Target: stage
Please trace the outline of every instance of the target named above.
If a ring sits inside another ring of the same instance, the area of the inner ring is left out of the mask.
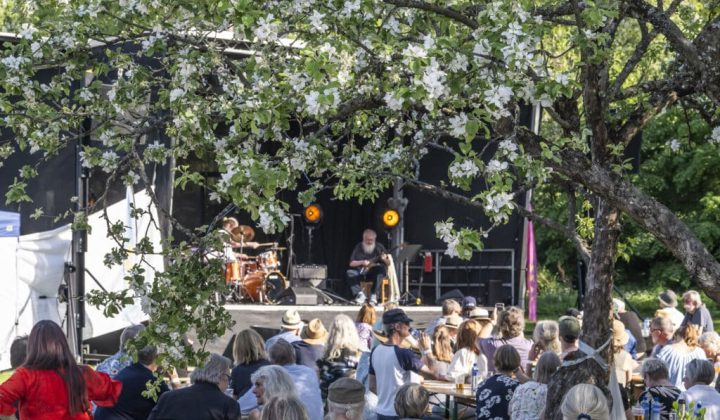
[[[282,314],[289,309],[296,309],[303,320],[308,321],[314,318],[320,318],[328,330],[336,315],[341,314],[347,315],[354,320],[360,308],[360,305],[270,305],[248,304],[233,304],[224,306],[231,315],[235,323],[234,327],[219,338],[208,344],[206,349],[212,352],[225,353],[228,345],[234,334],[244,329],[253,327],[263,333],[280,328]],[[441,306],[400,306],[408,315],[414,321],[412,325],[417,328],[423,328],[433,319],[441,316]],[[378,318],[382,316],[382,306],[377,307]],[[194,340],[192,333],[190,338]]]

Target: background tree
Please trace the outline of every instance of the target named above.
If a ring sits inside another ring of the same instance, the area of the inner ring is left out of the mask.
[[[110,178],[150,185],[147,166],[192,155],[218,165],[222,180],[213,187],[213,198],[230,200],[251,213],[265,232],[284,228],[288,205],[278,198],[279,191],[298,188],[300,178],[312,180],[300,199],[308,203],[319,190],[330,189],[340,198],[374,199],[398,177],[419,187],[473,202],[490,216],[490,226],[456,226],[452,220],[437,223],[437,234],[448,243],[448,254],[464,257],[482,246],[481,239],[515,210],[528,213],[513,202],[523,191],[550,183],[563,186],[570,211],[565,224],[532,214],[527,215],[564,233],[588,262],[588,296],[583,341],[597,349],[610,339],[609,310],[622,213],[659,240],[711,297],[720,299],[720,265],[689,227],[667,207],[633,183],[621,154],[627,144],[647,123],[680,100],[707,115],[703,142],[720,142],[717,107],[720,97],[720,25],[717,2],[680,1],[649,3],[643,0],[580,2],[495,1],[483,3],[459,0],[437,3],[413,0],[163,2],[159,0],[80,1],[40,3],[7,24],[20,40],[8,44],[1,62],[3,123],[16,136],[0,150],[6,159],[18,148],[49,156],[81,134],[82,120],[91,116],[104,146],[83,149],[83,164],[108,171]],[[165,243],[163,253],[173,253],[177,261],[150,288],[140,285],[139,276],[130,276],[131,289],[124,294],[94,296],[96,304],[148,297],[152,323],[145,337],[172,347],[168,363],[196,354],[178,342],[189,327],[201,328],[203,338],[211,337],[229,321],[222,308],[206,299],[223,281],[205,270],[202,256],[188,252],[189,244],[173,247]],[[430,147],[441,149],[455,157],[447,169],[452,185],[468,191],[472,181],[481,177],[488,188],[475,196],[466,196],[415,180],[417,165]],[[548,414],[554,419],[563,390],[580,381],[604,383],[608,374],[594,359],[561,370],[553,382]],[[518,102],[542,105],[548,116],[545,129],[538,135],[518,125]],[[33,168],[24,168],[7,196],[10,201],[22,201],[24,180],[34,175]],[[179,165],[177,183],[205,183],[203,176]],[[39,83],[33,76],[50,65],[60,69],[49,83]],[[160,131],[170,139],[143,147],[140,139]],[[117,250],[108,256],[108,264],[120,263],[126,254],[120,237]],[[576,207],[592,216],[592,223],[576,224]],[[75,228],[83,229],[83,211],[75,219]],[[146,110],[141,117],[128,119],[138,107]],[[188,231],[191,244],[205,239]],[[103,79],[113,84],[107,93],[101,91]],[[119,236],[123,226],[115,225],[111,232]],[[112,124],[125,119],[123,131]]]

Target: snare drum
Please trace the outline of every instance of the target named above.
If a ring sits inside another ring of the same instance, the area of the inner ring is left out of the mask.
[[[277,254],[274,250],[270,250],[262,253],[258,255],[258,261],[260,268],[267,271],[278,270],[280,267],[279,259]]]

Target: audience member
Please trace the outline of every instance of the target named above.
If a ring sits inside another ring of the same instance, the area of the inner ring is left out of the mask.
[[[715,372],[713,364],[707,360],[696,359],[689,362],[685,369],[685,373],[683,382],[686,389],[680,396],[690,405],[693,401],[696,405],[700,402],[706,411],[704,419],[720,419],[720,394],[710,384],[715,378]]]
[[[12,343],[10,349],[10,363],[11,369],[15,369],[20,366],[24,363],[27,355],[28,336],[21,336],[15,338]]]
[[[535,420],[543,417],[547,396],[547,385],[550,379],[561,364],[559,357],[555,352],[547,351],[540,356],[533,374],[533,380],[525,383],[518,386],[513,394],[510,404],[510,417],[514,420]]]
[[[371,354],[370,359],[369,386],[371,391],[378,395],[378,404],[376,410],[379,420],[396,418],[397,414],[394,407],[395,396],[399,387],[410,382],[411,376],[410,372],[422,373],[430,377],[434,376],[432,371],[434,360],[430,346],[430,340],[426,333],[422,335],[419,344],[424,353],[425,363],[414,355],[412,350],[400,348],[400,344],[410,333],[410,325],[412,321],[402,309],[394,309],[384,313],[382,318],[384,331],[387,338],[386,342],[376,347]]]
[[[335,318],[331,326],[326,348],[324,355],[317,363],[320,371],[320,378],[321,394],[324,401],[327,397],[328,387],[339,378],[348,377],[354,377],[359,363],[361,343],[354,324],[351,318],[343,314],[339,314]]]
[[[480,322],[484,324],[485,323],[490,323],[491,321],[489,313],[486,309],[482,308],[474,308],[469,314],[469,319],[475,320]]]
[[[485,338],[479,340],[479,346],[481,351],[486,357],[488,361],[488,369],[491,373],[496,370],[493,362],[496,349],[504,345],[512,345],[518,352],[521,359],[521,370],[527,365],[529,352],[532,346],[532,341],[524,338],[523,333],[525,324],[523,311],[516,307],[509,307],[500,314],[499,327],[498,327],[500,335],[496,337]]]
[[[377,320],[377,314],[374,306],[373,306],[368,303],[363,304],[358,313],[355,323],[358,335],[359,336],[363,351],[371,351],[373,335],[372,334],[373,326]]]
[[[613,320],[612,328],[613,328],[612,348],[614,353],[613,358],[613,362],[618,382],[623,388],[629,383],[632,376],[632,371],[636,368],[637,364],[633,359],[629,353],[624,349],[629,339],[629,335],[622,322],[618,320]]]
[[[395,398],[394,407],[399,419],[418,420],[422,420],[428,410],[430,393],[422,386],[414,383],[402,385],[398,390]]]
[[[281,366],[289,373],[293,380],[298,396],[306,407],[308,414],[311,419],[322,419],[323,407],[317,371],[306,366],[295,363],[295,353],[291,344],[284,340],[278,340],[268,351],[269,359],[271,363]]]
[[[476,392],[476,415],[478,420],[485,419],[510,419],[509,412],[510,414],[509,406],[515,390],[520,384],[514,376],[521,364],[521,358],[519,353],[515,347],[509,344],[499,346],[493,355],[494,359],[493,364],[497,373],[491,376],[480,384]]]
[[[233,349],[233,355],[236,365],[233,369],[231,375],[231,386],[235,399],[244,394],[252,387],[251,375],[261,367],[271,364],[267,359],[265,347],[263,340],[259,333],[251,329],[246,329],[239,332],[235,337]]]
[[[435,329],[439,326],[445,325],[447,318],[452,315],[457,315],[459,316],[462,311],[460,304],[454,299],[445,299],[442,304],[442,314],[441,316],[430,321],[424,331],[431,337],[434,333]]]
[[[602,391],[595,385],[583,383],[573,386],[565,396],[561,406],[561,412],[563,416],[563,420],[576,420],[580,419],[593,420],[609,420],[609,410],[607,398]]]
[[[301,340],[293,342],[292,345],[296,353],[296,363],[313,369],[317,369],[317,362],[323,355],[325,351],[325,344],[327,340],[328,332],[320,319],[316,318],[309,321],[306,327],[302,329]]]
[[[567,355],[575,351],[579,350],[578,342],[581,331],[581,324],[577,317],[565,315],[567,316],[561,316],[558,322],[559,327],[559,336],[561,351],[559,355],[561,360],[565,359]]]
[[[365,404],[365,387],[359,381],[349,378],[341,378],[330,384],[327,399],[327,407],[328,415],[325,420],[363,420]]]
[[[561,350],[559,336],[559,326],[556,321],[548,320],[542,320],[537,322],[533,334],[533,343],[528,358],[532,362],[537,361],[544,352],[552,352],[557,354],[561,354]]]
[[[583,314],[584,313],[576,308],[568,308],[565,313],[564,316],[570,316],[576,318],[582,325]]]
[[[469,318],[469,314],[476,308],[477,304],[477,302],[475,298],[471,296],[467,296],[462,299],[461,310],[461,316],[464,318]]]
[[[651,339],[654,346],[651,352],[651,357],[656,357],[657,355],[666,345],[671,344],[675,329],[674,330],[672,322],[670,318],[660,317],[656,317],[651,321],[650,332]]]
[[[183,419],[206,420],[237,420],[241,417],[238,403],[223,392],[229,387],[231,362],[228,358],[212,352],[205,365],[195,369],[191,375],[192,386],[168,392],[162,394],[149,416],[148,420],[168,420]]]
[[[107,374],[97,372],[86,366],[77,365],[73,354],[70,350],[63,330],[52,321],[43,320],[34,325],[29,336],[27,347],[28,352],[24,362],[0,387],[0,415],[7,416],[16,413],[15,403],[19,403],[20,418],[24,420],[43,419],[62,419],[83,420],[92,418],[88,413],[91,407],[90,400],[101,407],[111,407],[116,403],[121,391],[122,383],[111,380]]]
[[[442,380],[447,380],[448,369],[453,357],[453,347],[452,338],[449,333],[451,329],[447,324],[436,328],[432,338],[432,351],[435,358],[434,371],[435,377]]]
[[[636,358],[638,354],[644,355],[646,351],[646,345],[642,333],[642,322],[636,313],[631,311],[627,311],[625,301],[615,298],[613,301],[613,309],[616,317],[622,322],[624,326],[630,333],[632,337],[630,337],[625,350]],[[628,344],[634,344],[630,347],[627,347]]]
[[[483,378],[488,372],[487,363],[487,358],[482,354],[477,346],[477,341],[484,327],[480,321],[470,319],[463,322],[459,328],[458,339],[456,345],[457,349],[448,368],[447,376],[447,380],[454,381],[462,376],[464,378],[464,382],[469,383],[473,364],[477,365],[479,373]],[[493,327],[488,321],[485,325],[485,329],[489,330]]]
[[[443,326],[447,328],[447,332],[450,338],[452,343],[454,344],[456,340],[459,326],[465,320],[461,316],[455,314],[448,316],[445,323]],[[429,333],[428,335],[432,337]]]
[[[293,342],[302,340],[300,337],[303,323],[298,312],[293,309],[289,309],[284,314],[281,321],[281,332],[267,340],[265,344],[265,349],[270,349],[277,340],[282,339],[292,344]]]
[[[708,360],[712,362],[716,369],[720,367],[720,335],[715,331],[703,333],[699,338],[698,343],[705,353]]]
[[[673,325],[673,331],[680,327],[684,318],[684,314],[677,309],[678,302],[676,294],[671,290],[666,290],[658,295],[658,298],[660,309],[656,310],[655,317],[662,316],[669,318]]]
[[[139,324],[126,327],[121,334],[120,339],[120,344],[118,352],[109,357],[97,365],[95,369],[98,372],[107,373],[112,379],[123,369],[129,366],[133,363],[133,359],[127,352],[127,346],[139,333],[145,329],[145,325]]]
[[[280,419],[285,420],[309,420],[308,414],[305,408],[296,396],[284,396],[276,396],[269,400],[262,411],[262,420],[276,420]]]
[[[640,395],[638,401],[644,401],[648,399],[657,400],[662,406],[660,415],[662,419],[667,419],[674,403],[680,395],[681,390],[669,382],[669,373],[665,361],[652,357],[645,360],[641,366],[641,373],[646,388]]]
[[[682,326],[689,324],[697,325],[701,328],[700,333],[711,331],[714,331],[714,327],[711,315],[706,306],[702,303],[700,295],[697,291],[690,290],[683,295],[683,301],[685,312],[685,316],[681,325]]]
[[[704,351],[698,346],[698,342],[700,327],[696,325],[692,324],[691,325],[681,326],[675,334],[673,343],[665,346],[658,352],[656,357],[664,361],[668,367],[670,382],[682,390],[685,390],[683,380],[686,366],[691,360],[698,359],[707,359]]]
[[[158,379],[155,373],[157,366],[155,362],[158,354],[155,346],[149,345],[137,351],[137,362],[123,369],[115,376],[115,380],[122,382],[122,391],[116,404],[112,407],[98,407],[94,415],[94,419],[101,420],[146,419],[156,404],[156,398],[142,396],[143,392],[147,390],[147,384]],[[162,380],[159,385],[158,397],[169,390],[168,386]]]
[[[255,399],[255,403],[251,411],[248,406],[241,405],[244,414],[249,411],[249,418],[260,418],[264,407],[273,397],[289,397],[297,395],[295,386],[293,379],[287,371],[280,366],[270,365],[259,368],[256,372],[252,374],[251,380],[253,384],[251,391]]]

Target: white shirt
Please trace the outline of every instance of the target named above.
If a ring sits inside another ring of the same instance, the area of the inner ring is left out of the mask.
[[[416,382],[417,376],[413,377],[413,372],[419,372],[423,366],[422,361],[414,355],[412,351],[408,349],[403,349],[397,346],[380,344],[372,352],[370,358],[370,374],[375,376],[378,400],[376,409],[376,413],[386,416],[397,416],[394,406],[395,398],[398,389],[404,384]]]
[[[701,403],[706,410],[704,419],[720,419],[720,393],[708,385],[700,384],[696,384],[691,387],[682,393],[679,398],[684,398],[689,407],[690,402]]]
[[[467,348],[462,348],[455,353],[448,369],[447,374],[448,379],[454,380],[460,376],[465,376],[465,382],[468,382],[471,376],[472,367],[474,363],[477,363],[479,375],[481,379],[487,376],[488,369],[486,356],[482,354],[476,354],[471,350]]]

